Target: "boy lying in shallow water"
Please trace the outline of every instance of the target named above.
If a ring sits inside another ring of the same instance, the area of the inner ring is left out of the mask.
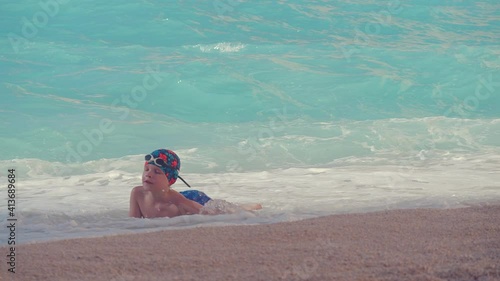
[[[196,190],[189,190],[182,192],[178,192],[170,188],[178,178],[185,182],[179,175],[180,163],[180,159],[173,151],[165,149],[158,149],[145,156],[144,170],[142,176],[143,185],[134,187],[131,192],[130,199],[129,217],[139,218],[172,217],[181,215],[198,214],[215,214],[235,212],[241,210],[257,210],[263,207],[259,204],[250,204],[237,206],[224,201],[225,204],[220,204],[220,200],[213,200],[204,193]]]

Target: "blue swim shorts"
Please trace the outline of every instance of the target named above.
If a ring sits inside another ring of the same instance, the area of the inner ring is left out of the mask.
[[[202,205],[203,205],[210,200],[212,199],[209,197],[203,192],[196,190],[187,190],[185,191],[178,192],[180,193],[185,197]]]

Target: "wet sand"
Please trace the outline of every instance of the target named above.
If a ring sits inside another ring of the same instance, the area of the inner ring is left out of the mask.
[[[359,214],[336,215],[306,220],[268,225],[205,227],[140,234],[110,236],[97,238],[75,239],[16,246],[16,274],[7,273],[6,244],[0,249],[3,259],[0,266],[2,280],[109,280],[116,281],[149,280],[371,280],[478,280],[483,281],[500,280],[500,204],[487,206],[440,210],[434,209],[399,210]]]

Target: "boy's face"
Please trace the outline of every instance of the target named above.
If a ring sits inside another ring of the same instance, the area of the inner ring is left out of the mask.
[[[168,179],[167,178],[163,171],[157,166],[152,164],[146,164],[143,171],[142,178],[143,186],[146,188],[164,188],[169,187]]]

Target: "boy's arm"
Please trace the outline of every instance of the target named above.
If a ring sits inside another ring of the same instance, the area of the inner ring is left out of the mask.
[[[130,198],[129,217],[140,218],[144,217],[143,216],[140,210],[140,208],[138,202],[138,193],[140,192],[139,188],[141,188],[138,186],[134,188],[133,188],[131,192]]]
[[[200,204],[194,201],[190,200],[186,198],[181,194],[177,192],[175,192],[176,201],[181,213],[181,215],[190,214],[199,214],[200,210],[203,206]]]
[[[200,212],[200,210],[203,206],[200,204],[194,201],[185,198],[181,208],[187,213],[185,214],[199,214]]]

